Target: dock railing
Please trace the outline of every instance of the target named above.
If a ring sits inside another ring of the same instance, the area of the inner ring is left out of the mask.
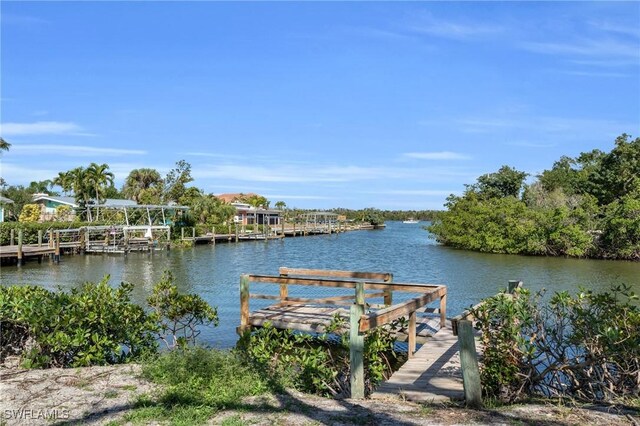
[[[364,398],[364,363],[363,357],[365,332],[386,325],[399,318],[408,317],[408,356],[412,357],[416,349],[416,324],[417,312],[421,310],[440,314],[440,327],[445,327],[447,290],[445,285],[414,283],[392,283],[393,276],[389,273],[366,272],[308,269],[296,269],[283,267],[279,269],[280,276],[245,274],[240,277],[240,306],[241,310],[239,334],[257,324],[252,324],[249,303],[250,299],[263,299],[277,301],[276,306],[302,305],[306,304],[323,305],[350,305],[349,313],[351,398]],[[291,297],[288,290],[291,285],[342,288],[353,288],[355,294],[325,297]],[[250,283],[276,284],[280,286],[278,295],[250,293]],[[394,292],[419,293],[419,296],[396,304],[392,304]],[[383,298],[384,304],[369,304],[366,299]],[[425,306],[439,300],[439,308],[435,309]],[[291,327],[302,330],[315,331],[310,329]],[[366,290],[377,291],[372,293]]]

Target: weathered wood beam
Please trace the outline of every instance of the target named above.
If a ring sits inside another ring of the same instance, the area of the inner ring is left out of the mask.
[[[475,346],[475,338],[473,332],[472,322],[467,320],[462,320],[458,322],[458,340],[460,348],[460,358],[463,377],[463,382],[465,397],[465,402],[467,406],[473,408],[482,408],[481,382],[478,364],[477,354]]]
[[[398,318],[409,315],[410,313],[414,312],[419,308],[440,298],[446,294],[446,288],[437,288],[430,292],[396,305],[389,307],[368,315],[364,315],[360,322],[360,331],[364,332],[368,330],[388,323]]]
[[[391,273],[362,272],[354,271],[330,270],[297,268],[280,267],[279,270],[280,275],[301,275],[312,276],[335,277],[365,279],[387,281],[391,281],[392,277]]]

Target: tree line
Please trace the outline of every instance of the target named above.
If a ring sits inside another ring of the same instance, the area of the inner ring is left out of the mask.
[[[563,155],[550,169],[543,171],[531,184],[524,184],[528,174],[504,165],[496,172],[483,175],[472,185],[468,185],[463,195],[447,197],[447,211],[438,214],[429,230],[440,243],[453,247],[484,252],[639,260],[640,256],[640,138],[632,139],[627,133],[616,138],[614,147],[609,153],[595,149],[573,158]]]

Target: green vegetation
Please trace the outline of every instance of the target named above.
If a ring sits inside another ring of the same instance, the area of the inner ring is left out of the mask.
[[[640,260],[640,138],[633,139],[624,134],[616,139],[613,151],[606,153],[596,150],[582,154],[576,158],[563,157],[549,170],[545,170],[533,184],[525,185],[526,174],[504,165],[498,172],[482,175],[475,184],[468,186],[463,196],[450,196],[446,205],[449,210],[438,215],[429,229],[439,242],[453,247],[495,253],[607,258]]]
[[[402,210],[381,210],[373,208],[369,208],[357,210],[346,209],[342,208],[337,208],[329,210],[337,214],[346,216],[347,220],[360,221],[367,221],[366,217],[373,212],[381,221],[380,223],[387,221],[403,221],[411,218],[426,221],[431,221],[436,217],[439,212],[431,210]]]
[[[152,313],[131,302],[130,297],[134,285],[122,282],[118,288],[109,287],[107,275],[99,284],[89,283],[68,293],[49,291],[37,286],[20,286],[0,287],[0,362],[10,355],[19,355],[25,367],[71,367],[120,363],[140,359],[156,352],[158,339],[174,343],[170,346],[193,344],[198,334],[197,327],[217,324],[217,312],[197,295],[179,295],[170,274],[165,274],[161,282],[156,285],[149,301],[153,308]]]
[[[537,395],[548,397],[567,398],[590,402],[619,402],[638,398],[640,383],[637,379],[640,374],[640,308],[634,302],[638,297],[625,286],[618,286],[607,292],[598,293],[582,290],[574,298],[566,292],[556,293],[546,305],[541,302],[539,294],[533,297],[527,289],[517,289],[513,295],[503,293],[488,299],[474,311],[478,328],[482,331],[483,357],[481,372],[483,391],[486,398],[503,402],[511,402]]]
[[[141,397],[137,403],[136,409],[125,417],[125,421],[136,423],[145,423],[151,420],[164,420],[176,425],[203,424],[219,410],[227,409],[242,408],[241,398],[281,390],[279,385],[245,362],[239,353],[194,347],[187,347],[168,352],[161,355],[143,366],[143,377],[163,385],[158,395]]]
[[[18,230],[22,229],[23,231],[24,244],[34,244],[38,242],[38,231],[43,231],[43,237],[46,241],[48,239],[47,234],[49,230],[55,231],[56,230],[68,229],[70,225],[74,227],[79,227],[91,225],[102,225],[102,222],[94,222],[90,224],[87,222],[74,221],[76,222],[46,222],[42,223],[34,222],[4,222],[0,223],[0,245],[8,245],[10,241],[11,230],[13,229],[17,241]]]
[[[261,328],[250,334],[245,334],[238,345],[251,363],[259,370],[268,372],[269,376],[288,387],[292,387],[304,392],[313,393],[326,396],[349,396],[349,337],[343,320],[336,316],[324,334],[315,335],[295,332],[291,330],[279,330],[270,325]],[[393,328],[399,325],[401,321],[397,321],[388,328],[379,327],[366,334],[364,347],[365,382],[367,391],[371,392],[379,382],[388,377],[401,362],[400,355],[393,350],[394,345]]]

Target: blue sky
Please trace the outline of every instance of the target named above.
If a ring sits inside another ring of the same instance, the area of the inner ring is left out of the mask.
[[[296,208],[326,208],[439,209],[449,193],[459,193],[479,176],[507,164],[535,175],[561,157],[596,148],[611,150],[614,138],[622,133],[640,136],[640,2],[445,3],[441,2],[241,2],[151,2],[5,2],[1,3],[1,135],[14,146],[2,155],[2,176],[11,185],[55,177],[58,172],[94,162],[109,164],[119,186],[132,168],[153,167],[165,174],[180,158],[190,162],[195,185],[209,193],[256,192]]]

